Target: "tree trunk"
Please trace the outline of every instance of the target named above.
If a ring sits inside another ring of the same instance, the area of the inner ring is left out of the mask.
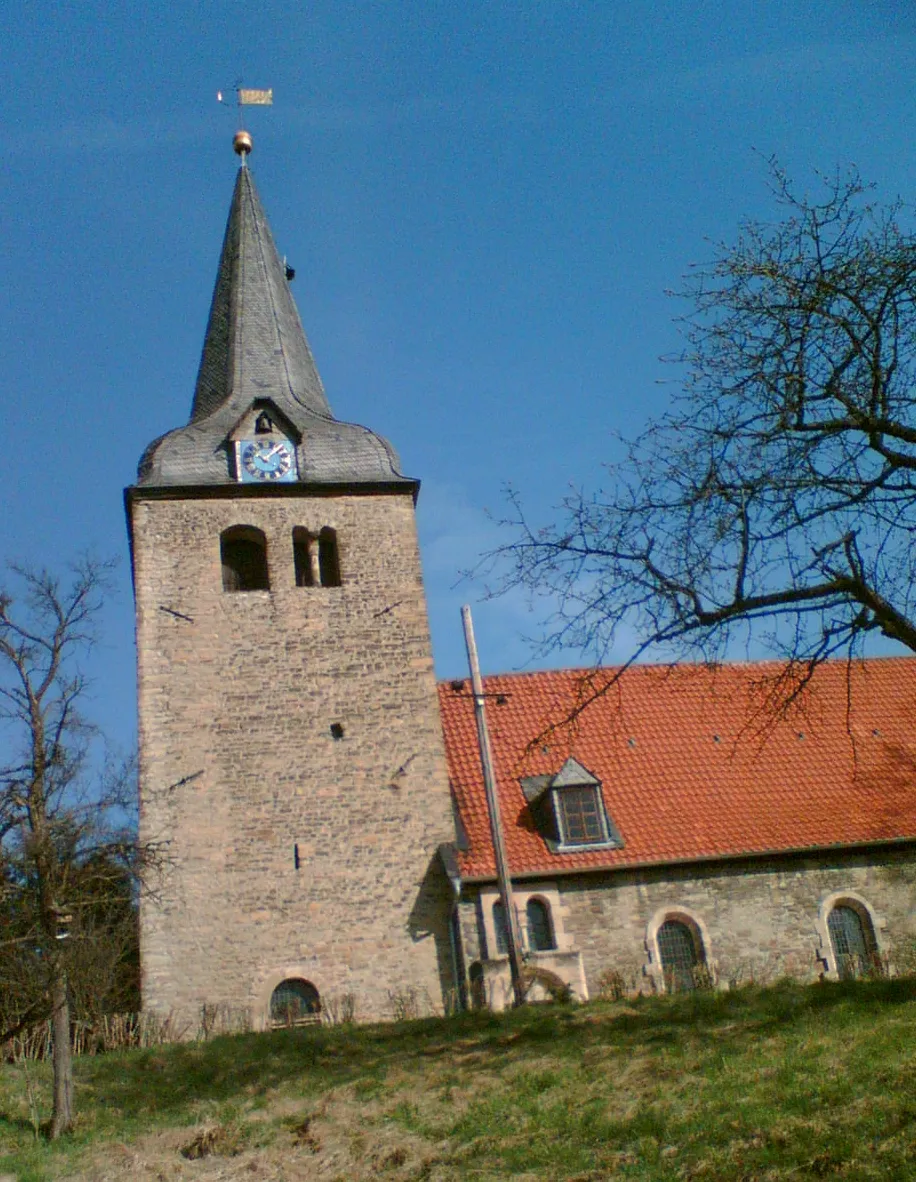
[[[63,967],[55,968],[52,986],[52,1006],[53,1107],[49,1135],[53,1141],[71,1128],[72,1120],[73,1077],[71,1048],[69,1004],[66,973]]]

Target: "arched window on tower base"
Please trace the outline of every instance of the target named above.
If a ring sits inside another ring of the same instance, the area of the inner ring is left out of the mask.
[[[302,978],[287,978],[274,989],[270,1001],[270,1017],[272,1026],[292,1026],[318,1022],[321,1009],[320,997],[318,991],[312,983]]]

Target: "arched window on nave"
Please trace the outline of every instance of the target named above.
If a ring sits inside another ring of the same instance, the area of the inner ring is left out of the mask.
[[[672,918],[665,921],[659,928],[657,934],[658,947],[666,990],[670,992],[693,991],[698,985],[699,970],[705,965],[705,955],[699,933],[693,926],[679,919]]]
[[[555,946],[555,941],[551,919],[550,908],[546,901],[539,898],[529,898],[526,907],[526,918],[529,950],[537,952],[553,950]]]
[[[845,903],[840,903],[832,908],[828,917],[828,929],[840,979],[854,979],[874,974],[878,969],[877,945],[870,919],[857,908]]]
[[[493,904],[492,913],[496,944],[495,955],[500,956],[508,955],[509,941],[505,911],[501,898]]]

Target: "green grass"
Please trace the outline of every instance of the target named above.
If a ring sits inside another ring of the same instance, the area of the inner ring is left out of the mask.
[[[107,1154],[145,1138],[146,1151],[173,1168],[201,1128],[212,1130],[203,1141],[227,1159],[223,1177],[234,1177],[231,1155],[241,1171],[298,1154],[325,1164],[321,1177],[416,1179],[736,1180],[819,1178],[916,1178],[916,979],[883,982],[763,989],[574,1007],[536,1007],[505,1015],[478,1014],[385,1026],[287,1031],[78,1060],[76,1081],[77,1127],[71,1139],[53,1146],[35,1138],[24,1068],[0,1067],[0,1169],[28,1182],[61,1177],[101,1177]],[[46,1118],[49,1089],[48,1067],[32,1064],[31,1087]]]

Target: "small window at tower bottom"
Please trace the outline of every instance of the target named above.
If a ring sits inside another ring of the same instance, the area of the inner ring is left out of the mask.
[[[287,978],[274,989],[270,1003],[270,1014],[272,1026],[292,1026],[317,1021],[321,1010],[321,1005],[318,991],[312,983],[302,978]]]

